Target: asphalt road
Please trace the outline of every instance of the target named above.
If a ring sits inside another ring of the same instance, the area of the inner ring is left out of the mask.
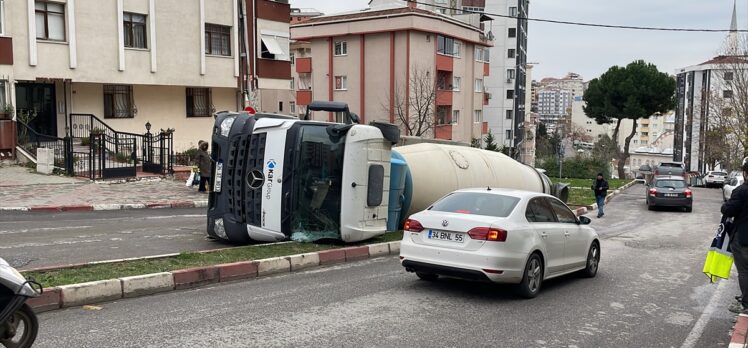
[[[24,269],[55,265],[155,255],[185,251],[204,250],[231,246],[204,239],[206,227],[205,208],[193,208],[189,209],[147,209],[87,212],[83,213],[37,213],[1,212],[0,220],[0,255],[13,265]]]
[[[75,308],[40,314],[41,330],[36,347],[304,347],[319,346],[350,347],[429,347],[433,346],[552,347],[727,347],[733,317],[725,308],[738,290],[734,279],[710,286],[701,271],[706,249],[711,240],[720,202],[718,190],[696,189],[694,213],[668,211],[648,212],[643,203],[643,188],[639,184],[609,203],[605,218],[592,221],[602,237],[602,260],[598,277],[584,280],[573,276],[546,282],[541,294],[536,299],[524,300],[514,297],[507,287],[455,280],[421,281],[401,268],[395,256],[285,275],[107,303],[98,310]]]

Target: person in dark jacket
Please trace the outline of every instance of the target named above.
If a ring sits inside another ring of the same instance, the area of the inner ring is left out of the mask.
[[[721,212],[724,216],[734,218],[733,225],[733,231],[730,246],[733,256],[735,265],[738,271],[738,281],[741,292],[741,297],[738,297],[740,302],[730,306],[729,310],[736,313],[748,313],[748,163],[744,163],[742,167],[743,175],[746,180],[743,184],[734,189],[729,200],[722,205]]]
[[[591,187],[594,192],[598,209],[597,217],[600,218],[604,216],[604,210],[605,200],[609,186],[608,182],[604,178],[602,173],[598,173],[596,180],[593,183],[592,187]]]
[[[198,191],[201,192],[207,193],[207,188],[210,184],[211,170],[212,161],[209,153],[207,152],[208,148],[208,143],[201,140],[198,144],[198,150],[197,155],[195,160],[199,170],[200,177],[200,181]]]

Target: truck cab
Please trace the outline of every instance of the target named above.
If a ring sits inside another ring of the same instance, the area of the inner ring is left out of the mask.
[[[349,112],[346,103],[314,102],[307,107],[312,111],[342,112],[346,123],[318,122],[286,115],[240,112],[222,112],[217,115],[212,137],[213,189],[209,196],[207,230],[209,236],[234,243],[271,242],[290,239],[308,241],[323,239],[335,239],[352,242],[368,239],[384,233],[386,227],[391,147],[398,140],[384,137],[396,126],[387,124],[359,125],[357,116]]]

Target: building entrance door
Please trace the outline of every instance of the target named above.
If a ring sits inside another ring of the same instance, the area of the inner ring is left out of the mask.
[[[25,119],[29,120],[28,125],[37,132],[44,135],[57,136],[57,122],[55,84],[35,83],[23,83],[19,82],[16,86],[16,109],[19,120],[24,121],[23,114],[30,115]]]

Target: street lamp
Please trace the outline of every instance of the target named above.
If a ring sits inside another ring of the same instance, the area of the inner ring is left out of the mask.
[[[151,127],[151,123],[148,121],[145,125],[147,132],[150,132]]]

